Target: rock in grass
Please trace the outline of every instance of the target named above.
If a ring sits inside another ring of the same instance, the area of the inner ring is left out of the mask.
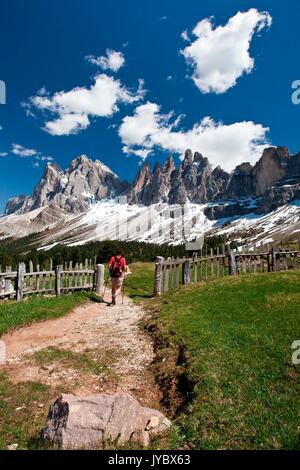
[[[13,443],[15,444],[8,445],[7,449],[13,451],[18,449],[18,445],[17,443]]]
[[[151,437],[164,434],[171,427],[171,422],[159,411],[141,406],[137,400],[128,393],[111,396],[103,394],[88,396],[76,396],[68,394],[63,394],[51,405],[42,435],[45,440],[52,445],[63,449],[90,448],[112,441],[122,446],[130,441],[139,442],[144,448],[149,445]]]

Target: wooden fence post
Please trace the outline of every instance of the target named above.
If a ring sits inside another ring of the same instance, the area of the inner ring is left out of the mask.
[[[272,266],[270,260],[270,254],[268,250],[267,255],[267,268],[268,272],[271,272],[272,268]]]
[[[242,251],[242,272],[245,273],[246,273],[246,261],[245,254],[246,250],[244,245],[243,244]]]
[[[11,270],[12,272],[11,266],[7,266],[6,269],[5,286],[5,292],[7,293],[11,291],[11,277],[8,275],[11,274]]]
[[[210,251],[211,263],[211,276],[214,276],[214,257],[213,250],[211,247]]]
[[[38,273],[40,272],[40,264],[37,264],[36,267],[37,274],[36,277],[36,291],[39,291],[40,285],[40,278]]]
[[[16,297],[17,301],[19,301],[23,299],[25,284],[25,279],[26,267],[24,262],[22,262],[18,264],[17,269],[17,276],[16,281],[17,279],[16,288]]]
[[[179,273],[180,261],[178,256],[175,263],[175,285],[177,289],[179,286]]]
[[[273,272],[276,271],[275,255],[275,251],[274,247],[272,247],[271,252],[271,269],[269,269]]]
[[[235,252],[232,250],[231,249],[228,256],[229,260],[229,274],[232,275],[236,275],[237,271],[236,269],[236,265]]]
[[[260,257],[260,272],[263,273],[264,271],[264,254],[261,254]]]
[[[174,283],[175,269],[175,263],[174,256],[172,256],[171,261],[171,289],[175,288],[174,287]]]
[[[225,262],[226,248],[224,244],[222,246],[222,274],[224,277],[225,273]]]
[[[29,281],[29,291],[32,292],[33,290],[33,274],[32,274],[34,271],[34,266],[32,260],[30,260],[29,263],[29,274],[30,272]]]
[[[239,275],[240,275],[241,271],[240,255],[239,251],[237,251],[237,256],[235,258],[236,270],[236,274]]]
[[[171,267],[171,259],[169,256],[165,264],[165,268],[164,285],[164,290],[166,293],[169,289],[169,274]]]
[[[187,260],[185,260],[182,266],[183,271],[182,272],[182,285],[191,284],[190,267],[190,262],[187,258]]]
[[[56,270],[55,285],[56,295],[58,298],[61,294],[61,275],[62,267],[63,266],[60,265],[56,266]]]
[[[32,273],[34,269],[32,260],[30,260],[29,263],[29,272]]]
[[[219,258],[220,252],[219,247],[217,247],[217,259],[216,274],[218,278],[220,274],[220,256]]]
[[[104,292],[104,272],[105,268],[103,264],[97,264],[96,267],[96,283],[95,290],[97,295],[102,296]]]
[[[198,275],[198,256],[197,252],[195,252],[193,257],[194,265],[194,283],[197,283]]]
[[[154,296],[160,296],[162,292],[162,276],[163,270],[164,258],[159,256],[156,257],[155,268],[155,273],[154,292]]]
[[[79,286],[82,287],[83,283],[83,275],[82,273],[83,269],[83,265],[84,264],[80,263],[79,268],[80,273],[79,276]]]
[[[277,271],[281,271],[281,255],[280,251],[278,251],[276,257],[276,267]]]

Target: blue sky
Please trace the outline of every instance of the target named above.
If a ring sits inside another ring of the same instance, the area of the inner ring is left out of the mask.
[[[94,159],[100,159],[124,179],[132,180],[146,154],[150,162],[161,161],[170,153],[179,158],[185,146],[208,153],[214,163],[230,169],[249,155],[253,164],[262,147],[268,143],[288,146],[293,153],[300,150],[298,142],[300,107],[291,103],[291,83],[300,78],[299,40],[300,5],[296,0],[280,1],[225,1],[171,0],[150,1],[58,0],[2,0],[0,14],[0,80],[6,81],[7,103],[0,108],[0,213],[8,197],[22,193],[30,193],[42,174],[47,160],[53,159],[64,169],[75,156],[84,153]],[[225,26],[239,11],[246,13],[251,9],[257,10],[247,53],[240,44],[244,29],[235,37],[224,30],[219,38],[214,34],[215,28]],[[107,49],[119,52],[125,63],[117,70],[112,70],[107,60]],[[100,75],[99,84],[114,90],[115,98],[98,94],[95,85]],[[213,81],[214,68],[226,77],[222,90],[221,80]],[[196,65],[195,53],[201,60],[207,54],[209,67]],[[204,19],[199,40],[192,30]],[[65,125],[70,116],[76,123],[73,129]],[[203,39],[210,23],[212,34]],[[145,122],[148,127],[144,136],[141,130]],[[79,96],[76,87],[81,87],[84,96]],[[250,57],[255,61],[249,65]]]

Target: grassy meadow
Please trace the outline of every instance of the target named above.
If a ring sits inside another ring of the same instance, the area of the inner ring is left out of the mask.
[[[147,313],[144,325],[153,337],[156,354],[153,370],[164,394],[163,405],[173,419],[174,427],[168,439],[160,444],[160,448],[185,449],[300,449],[300,366],[291,364],[292,342],[300,338],[300,271],[292,271],[219,278],[180,288],[156,298],[152,297],[153,289],[154,263],[135,263],[130,266],[132,273],[126,278],[125,293],[144,306]],[[31,429],[37,429],[42,422],[44,410],[37,408],[39,401],[46,402],[49,398],[51,390],[43,384],[27,382],[13,385],[4,372],[0,372],[0,448],[6,448],[7,442],[20,442],[20,448],[34,447],[36,443],[30,441]],[[0,336],[12,328],[35,321],[58,317],[67,313],[79,304],[89,301],[95,295],[91,293],[78,293],[57,298],[32,298],[21,303],[13,302],[0,302]],[[49,349],[35,355],[37,363],[60,360],[67,366],[77,360],[85,369],[92,367],[86,357],[75,358],[65,351]],[[20,412],[14,412],[20,406]],[[30,416],[35,416],[33,423]]]
[[[95,295],[91,292],[75,292],[77,293],[64,295],[58,298],[54,297],[48,297],[36,296],[26,299],[22,302],[12,301],[0,301],[0,339],[3,334],[12,329],[20,326],[29,324],[35,321],[40,321],[57,318],[68,313],[77,306],[95,297]]]
[[[145,299],[144,304],[149,313],[147,327],[153,334],[156,347],[156,360],[155,369],[157,378],[164,390],[165,404],[174,415],[176,424],[174,428],[169,446],[173,448],[214,449],[299,449],[300,401],[300,367],[291,363],[291,343],[300,337],[300,271],[285,272],[220,278],[181,288],[163,295],[158,299]],[[142,281],[142,267],[138,265],[131,278],[131,286],[137,284],[140,291],[140,298],[147,297],[153,285],[148,283],[150,266],[146,267],[145,276]],[[177,382],[174,390],[174,380],[176,376]]]

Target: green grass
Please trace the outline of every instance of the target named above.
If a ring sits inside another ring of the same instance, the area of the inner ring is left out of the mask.
[[[144,299],[153,297],[154,283],[154,276],[155,262],[140,262],[136,263],[130,264],[130,269],[132,273],[126,277],[125,288],[125,293],[134,300],[138,301]],[[211,281],[211,262],[208,260],[206,267],[203,262],[202,269],[200,269],[200,263],[198,263],[197,270],[197,281],[208,279],[206,280]],[[179,273],[179,283],[182,284],[182,269],[180,266]],[[194,281],[194,271],[192,268],[191,273],[191,280]],[[214,276],[216,276],[217,269],[214,265]],[[222,267],[220,264],[220,277],[222,277]],[[169,285],[171,290],[171,275],[170,273]],[[225,269],[225,275],[228,274],[228,266]]]
[[[160,298],[147,301],[149,310],[156,313],[150,329],[155,329],[156,343],[160,345],[157,355],[157,374],[173,406],[181,398],[178,389],[175,394],[172,390],[175,374],[178,374],[181,392],[193,385],[190,400],[178,414],[170,445],[175,448],[182,447],[201,449],[300,449],[299,433],[300,391],[300,367],[291,364],[291,343],[300,337],[300,271],[278,273],[247,275],[240,277],[229,277],[179,289]],[[173,356],[178,354],[180,344],[181,350],[179,361]]]
[[[9,444],[18,444],[18,449],[36,448],[38,444],[38,438],[45,421],[45,413],[53,397],[53,389],[47,386],[37,382],[24,382],[13,384],[8,378],[5,373],[0,370],[0,450],[5,450]],[[42,409],[38,406],[43,404]]]
[[[39,351],[37,351],[33,354],[33,358],[38,365],[42,365],[54,363],[58,362],[64,366],[66,370],[72,368],[82,371],[91,372],[97,375],[108,374],[109,370],[108,366],[104,362],[99,360],[97,356],[95,358],[95,351],[89,350],[79,353],[69,350],[50,347]],[[103,360],[104,355],[102,350],[101,356]],[[110,357],[110,366],[112,362],[111,354]]]
[[[168,443],[161,443],[162,448],[221,449],[299,449],[300,403],[300,366],[291,365],[291,343],[300,338],[300,271],[250,275],[214,279],[170,292],[157,299],[151,298],[153,291],[154,263],[136,263],[130,266],[132,274],[126,278],[125,292],[135,301],[142,301],[152,315],[147,324],[155,336],[156,352],[156,372],[165,394],[165,402],[174,414],[174,426]],[[42,427],[45,410],[55,394],[50,388],[38,383],[26,383],[14,384],[0,371],[0,449],[16,441],[21,449],[34,447],[37,432]],[[72,295],[46,299],[38,298],[19,303],[11,302],[0,304],[0,335],[11,328],[34,321],[61,316],[88,299],[91,294],[77,293]],[[36,353],[35,360],[39,363],[59,361],[72,367],[76,362],[81,369],[95,371],[93,358],[90,354],[73,352],[52,348]],[[44,409],[39,409],[36,401],[45,403]],[[14,408],[26,406],[18,412]]]
[[[134,263],[130,265],[130,269],[133,273],[126,277],[125,286],[125,293],[134,300],[138,301],[144,298],[152,297],[153,293],[154,281],[154,263],[145,263],[139,262],[141,263]]]
[[[44,297],[38,296],[19,302],[14,301],[0,302],[0,337],[9,330],[21,325],[29,324],[35,321],[38,321],[57,318],[66,314],[72,310],[75,307],[85,302],[94,297],[93,293],[78,292],[70,295],[63,295],[59,298],[51,297]]]

